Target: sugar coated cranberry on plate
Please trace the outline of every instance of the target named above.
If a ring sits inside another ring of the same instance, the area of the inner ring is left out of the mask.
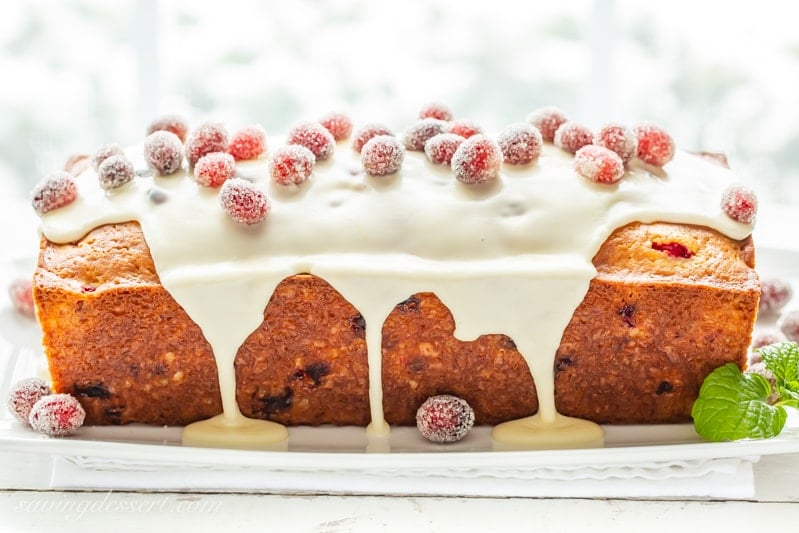
[[[451,167],[456,178],[460,181],[467,184],[477,184],[489,182],[498,179],[503,158],[501,149],[494,141],[482,134],[478,134],[467,139],[458,147],[451,160]]]
[[[360,153],[364,145],[372,138],[379,135],[394,135],[391,129],[384,125],[376,123],[369,123],[359,128],[353,135],[353,148],[356,152]]]
[[[625,164],[637,155],[638,139],[636,134],[632,129],[621,123],[610,123],[603,126],[599,131],[596,137],[595,143],[600,146],[604,147],[618,154]]]
[[[364,146],[361,152],[361,161],[365,171],[370,175],[375,176],[383,176],[395,173],[400,169],[404,159],[405,151],[395,137],[387,135],[382,135],[371,138]]]
[[[52,394],[51,390],[48,383],[40,378],[29,378],[18,382],[11,387],[6,398],[6,404],[9,412],[19,421],[28,426],[30,413],[35,403],[45,396]]]
[[[553,142],[558,147],[571,153],[575,153],[584,146],[593,144],[595,138],[593,132],[587,127],[579,123],[571,121],[564,122],[556,131]]]
[[[540,132],[536,127],[526,123],[516,123],[508,126],[503,129],[497,137],[497,141],[502,151],[505,163],[514,164],[526,164],[537,160],[540,155],[543,143],[542,137]]]
[[[35,313],[35,307],[33,297],[32,280],[28,278],[20,278],[12,281],[8,289],[11,302],[15,310],[19,313],[26,316],[33,317]]]
[[[417,427],[424,438],[437,443],[447,443],[457,441],[465,437],[474,424],[475,418],[474,411],[465,400],[452,395],[437,395],[429,398],[418,408],[416,415],[416,421]]]
[[[265,192],[254,184],[242,178],[230,178],[223,184],[220,193],[220,202],[223,208],[234,221],[248,225],[256,224],[264,220],[271,208]]]
[[[634,129],[638,140],[637,155],[638,159],[646,163],[656,166],[662,166],[669,162],[673,157],[675,152],[675,145],[671,136],[665,129],[658,125],[651,123],[646,123],[638,125]]]
[[[605,184],[612,184],[620,180],[624,174],[624,164],[618,154],[606,148],[595,145],[586,145],[579,149],[575,155],[574,160],[574,169],[582,176],[594,182]]]
[[[439,102],[431,102],[424,105],[420,110],[418,118],[422,119],[427,118],[432,118],[444,121],[449,121],[453,119],[453,114],[450,108],[444,104]]]
[[[125,155],[114,155],[104,160],[100,165],[97,172],[100,186],[105,190],[112,190],[120,187],[132,181],[135,176],[135,170],[132,162]]]
[[[317,161],[325,160],[332,155],[335,149],[335,140],[333,136],[325,127],[318,123],[314,122],[305,122],[296,126],[289,131],[286,141],[287,144],[294,144],[304,146],[310,150],[314,155]]]
[[[331,112],[326,115],[320,120],[320,124],[328,130],[336,141],[340,141],[349,138],[352,132],[353,124],[350,118],[345,114],[337,112]]]
[[[764,314],[775,313],[781,310],[792,299],[792,289],[790,284],[786,279],[771,277],[771,278],[761,278],[761,294],[759,304],[759,313]]]
[[[426,156],[432,163],[436,164],[449,165],[456,150],[465,139],[457,134],[451,133],[441,133],[427,140],[424,149]]]
[[[426,141],[436,135],[446,132],[448,128],[447,123],[441,120],[433,118],[424,118],[417,121],[409,127],[404,134],[403,139],[404,146],[409,150],[418,151],[424,150],[424,146]]]
[[[560,109],[550,106],[535,109],[527,118],[527,122],[538,128],[542,135],[543,139],[549,142],[553,142],[557,130],[563,123],[567,122],[567,117]]]
[[[109,157],[116,155],[124,155],[124,151],[120,145],[115,143],[111,143],[105,144],[97,148],[91,158],[91,166],[96,172],[102,162]]]
[[[179,139],[181,143],[185,142],[188,129],[187,123],[181,116],[174,114],[166,114],[157,118],[150,123],[147,129],[147,134],[149,135],[157,131],[166,131],[175,134]]]
[[[72,175],[64,171],[59,171],[49,175],[38,184],[34,188],[32,192],[32,205],[37,213],[43,214],[71,203],[76,200],[78,191],[77,186]]]
[[[223,152],[227,151],[228,145],[228,134],[226,128],[221,123],[211,122],[207,122],[202,124],[197,128],[191,131],[185,143],[186,158],[190,166],[193,167],[201,157],[209,153],[216,152]]]
[[[723,191],[721,201],[721,208],[730,218],[736,221],[749,224],[753,222],[757,213],[758,201],[754,191],[743,186],[739,185],[732,185]]]
[[[143,149],[145,162],[148,167],[162,175],[171,175],[178,171],[181,167],[183,159],[183,145],[178,136],[169,131],[160,130],[152,133],[146,138]]]
[[[194,168],[195,181],[199,184],[206,187],[219,187],[227,180],[233,177],[235,173],[236,167],[235,159],[230,153],[222,152],[212,152],[201,157],[197,162]]]
[[[269,163],[269,170],[272,180],[282,185],[297,185],[303,182],[311,175],[315,162],[315,156],[310,150],[303,146],[297,145],[287,145],[277,149],[273,155]]]
[[[799,309],[788,311],[783,313],[778,320],[777,324],[781,332],[786,336],[788,340],[795,342],[799,342]]]
[[[266,135],[264,129],[259,125],[249,125],[238,130],[231,136],[228,147],[228,152],[237,161],[257,159],[266,151]]]
[[[49,436],[63,436],[71,434],[81,426],[85,419],[85,411],[77,399],[69,394],[52,394],[43,397],[34,404],[29,415],[29,422],[32,429]]]
[[[464,138],[468,138],[477,134],[483,133],[482,128],[473,122],[465,119],[457,119],[450,122],[449,127],[449,132],[460,136]]]

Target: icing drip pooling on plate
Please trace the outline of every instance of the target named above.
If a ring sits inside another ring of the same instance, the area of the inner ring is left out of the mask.
[[[78,200],[42,216],[42,233],[53,242],[74,242],[99,225],[118,222],[139,221],[162,284],[202,330],[214,352],[218,367],[224,414],[190,425],[184,432],[185,444],[266,448],[285,441],[286,431],[281,425],[243,418],[236,404],[234,361],[239,346],[262,322],[264,308],[276,286],[286,277],[305,272],[324,278],[360,311],[366,322],[371,420],[368,432],[376,443],[390,431],[383,418],[381,376],[381,325],[395,305],[417,292],[434,292],[453,313],[457,337],[466,341],[491,332],[510,335],[529,366],[538,390],[539,412],[534,417],[497,426],[493,438],[507,447],[601,446],[602,430],[593,423],[571,419],[556,413],[554,397],[553,358],[564,330],[596,272],[590,260],[612,231],[628,223],[661,221],[709,226],[737,240],[750,235],[753,225],[736,222],[723,213],[718,202],[724,189],[735,180],[730,171],[681,151],[662,169],[631,161],[619,183],[604,185],[585,180],[573,170],[573,155],[545,142],[539,160],[526,166],[502,165],[499,181],[471,186],[457,181],[448,167],[430,164],[421,152],[408,151],[399,172],[378,178],[366,175],[349,143],[340,143],[331,158],[317,162],[309,179],[295,187],[280,186],[269,179],[268,158],[237,163],[237,175],[265,186],[272,208],[264,222],[249,227],[231,221],[219,205],[218,189],[200,187],[185,168],[170,176],[140,177],[113,191],[102,190],[92,169],[78,176]],[[138,170],[145,167],[139,147],[126,152]],[[159,192],[160,203],[150,199],[155,187]]]

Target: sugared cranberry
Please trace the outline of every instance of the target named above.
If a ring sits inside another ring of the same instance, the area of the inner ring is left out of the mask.
[[[379,135],[394,135],[392,131],[387,127],[381,124],[371,123],[363,126],[355,132],[353,142],[353,148],[356,152],[360,153],[364,145],[372,138]]]
[[[460,119],[450,121],[449,132],[460,136],[464,138],[468,138],[477,134],[483,133],[482,128],[476,124],[468,120]]]
[[[101,163],[109,157],[116,155],[124,155],[124,151],[120,145],[113,143],[111,144],[100,145],[94,153],[91,159],[92,168],[96,171],[98,170]]]
[[[416,415],[416,421],[417,427],[423,437],[433,442],[442,443],[454,442],[462,439],[474,425],[475,417],[474,412],[466,401],[453,395],[437,395],[429,398],[418,408]]]
[[[228,147],[228,152],[237,161],[257,159],[266,151],[266,136],[263,128],[258,125],[250,125],[242,128],[234,133],[231,138]]]
[[[178,136],[169,131],[160,130],[154,132],[147,137],[144,144],[144,158],[148,167],[162,175],[169,175],[178,171],[181,167],[183,159],[183,146]]]
[[[406,130],[403,137],[404,146],[409,150],[418,151],[424,150],[424,145],[426,141],[436,135],[446,132],[448,127],[445,121],[433,118],[425,118],[417,121]]]
[[[799,309],[785,312],[781,315],[777,324],[781,332],[786,336],[788,340],[795,342],[799,342]]]
[[[749,224],[753,222],[757,213],[758,201],[754,191],[739,185],[732,185],[726,189],[722,194],[721,205],[722,210],[731,218],[736,221]]]
[[[270,210],[270,206],[266,194],[254,184],[242,178],[232,178],[225,181],[220,192],[220,203],[231,218],[237,222],[249,225],[255,224],[264,220]]]
[[[177,136],[181,143],[185,142],[188,129],[187,122],[180,116],[172,114],[168,114],[157,118],[148,126],[147,131],[148,136],[157,131],[165,131],[173,133]]]
[[[35,313],[35,309],[33,297],[32,281],[28,278],[20,278],[12,281],[9,287],[9,296],[15,310],[19,313],[26,316],[33,317]]]
[[[365,171],[370,175],[375,176],[384,176],[397,172],[400,168],[404,159],[405,151],[394,136],[383,135],[374,137],[365,144],[361,152],[361,161]]]
[[[323,117],[320,121],[320,124],[328,130],[336,141],[346,140],[352,134],[353,124],[349,117],[341,113],[335,112],[331,112]]]
[[[498,136],[497,141],[503,153],[504,162],[512,164],[526,164],[537,160],[541,152],[543,141],[540,131],[534,126],[527,123],[518,123],[510,125],[503,129]]]
[[[443,133],[430,138],[425,144],[424,150],[427,157],[432,163],[449,165],[456,150],[465,139],[457,134],[451,133]]]
[[[452,158],[451,165],[455,177],[460,181],[467,184],[476,184],[488,182],[495,180],[499,177],[503,156],[500,147],[485,135],[479,134],[466,139],[458,148]]]
[[[98,172],[98,178],[100,186],[105,190],[112,190],[128,183],[134,179],[135,175],[135,170],[132,162],[125,155],[114,155],[104,160],[100,165]]]
[[[212,152],[201,157],[197,162],[194,168],[194,173],[197,183],[206,187],[219,187],[227,180],[235,175],[236,166],[235,159],[230,153],[220,152]]]
[[[554,144],[562,149],[575,154],[580,148],[594,143],[594,134],[590,129],[583,125],[575,122],[567,121],[556,130],[554,138]]]
[[[52,394],[43,397],[36,402],[30,411],[29,422],[32,429],[49,436],[64,436],[74,432],[83,424],[85,417],[85,411],[77,399],[69,394]]]
[[[595,143],[612,151],[619,155],[622,160],[625,164],[635,157],[637,152],[638,142],[636,133],[630,128],[620,123],[609,123],[602,127],[599,131],[596,138]]]
[[[556,132],[561,125],[568,121],[566,116],[559,108],[549,106],[537,109],[528,116],[527,121],[539,129],[545,141],[553,142]]]
[[[689,259],[695,254],[681,243],[672,241],[668,242],[661,242],[653,241],[651,244],[652,249],[664,252],[671,256],[671,257]]]
[[[646,163],[656,166],[662,166],[669,162],[674,156],[675,148],[674,141],[668,132],[663,128],[655,124],[649,123],[637,125],[634,129],[638,140],[637,155],[638,159]]]
[[[446,121],[452,120],[453,114],[450,108],[444,104],[439,102],[430,102],[421,108],[418,118],[422,119],[431,118]]]
[[[779,311],[789,302],[792,297],[792,289],[790,284],[787,280],[779,278],[763,278],[761,281],[761,293],[759,305],[759,313],[764,314],[775,313]]]
[[[28,426],[30,413],[35,403],[43,397],[51,394],[52,392],[47,382],[39,378],[29,378],[18,382],[11,387],[6,400],[6,404],[9,412],[19,421]]]
[[[287,137],[286,143],[304,146],[310,150],[314,155],[317,161],[325,160],[335,151],[335,140],[330,132],[325,127],[318,123],[310,122],[306,122],[298,125],[291,129]]]
[[[576,152],[574,159],[574,168],[578,174],[592,181],[603,184],[612,184],[620,180],[624,174],[624,165],[621,158],[615,152],[597,145],[585,145]]]
[[[190,133],[185,145],[186,157],[190,167],[193,167],[201,157],[209,153],[216,152],[226,152],[228,147],[228,134],[226,129],[222,124],[213,122],[208,122],[201,125]]]
[[[315,163],[315,156],[311,151],[303,146],[297,145],[287,145],[277,149],[271,159],[269,165],[269,171],[272,178],[275,182],[284,185],[297,185],[305,181],[310,175]]]
[[[69,204],[77,198],[77,186],[71,174],[61,171],[49,175],[34,188],[32,192],[32,205],[37,213],[42,214]]]

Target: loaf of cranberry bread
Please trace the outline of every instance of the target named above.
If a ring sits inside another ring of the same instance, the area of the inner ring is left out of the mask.
[[[689,225],[632,223],[613,232],[592,260],[598,272],[566,329],[555,358],[555,393],[559,413],[604,423],[657,423],[686,421],[705,375],[727,362],[743,365],[760,294],[751,237],[737,242],[713,230]],[[184,425],[222,412],[214,356],[201,331],[161,285],[138,223],[101,226],[76,243],[56,244],[43,238],[34,287],[54,391],[74,394],[86,408],[88,424],[142,423]],[[265,308],[263,323],[241,347],[235,360],[238,404],[244,415],[293,425],[312,424],[366,425],[369,421],[368,372],[363,316],[332,287],[318,277],[300,274],[289,277],[280,284]],[[535,384],[512,339],[502,334],[485,335],[466,343],[455,338],[453,316],[434,294],[420,292],[398,303],[382,327],[382,382],[385,417],[390,424],[413,424],[416,410],[427,397],[445,392],[462,397],[474,407],[477,424],[492,424],[529,415],[537,409]]]
[[[760,295],[751,237],[757,200],[728,169],[676,149],[667,131],[648,123],[632,129],[612,123],[595,134],[548,108],[489,137],[437,108],[396,137],[385,127],[370,123],[350,135],[351,123],[342,115],[300,124],[269,151],[262,128],[246,127],[229,137],[223,124],[205,123],[193,130],[176,120],[155,121],[142,148],[100,147],[92,158],[71,160],[67,171],[49,176],[34,190],[33,205],[42,217],[41,253],[34,277],[34,293],[54,390],[74,394],[85,407],[88,424],[140,423],[182,425],[224,414],[200,425],[200,432],[243,431],[255,417],[289,425],[369,425],[371,435],[387,435],[389,424],[413,424],[418,407],[430,396],[447,393],[471,404],[478,424],[496,424],[534,414],[548,432],[567,416],[602,423],[657,423],[686,421],[705,375],[727,362],[743,366]],[[566,430],[557,438],[566,444],[573,434]]]

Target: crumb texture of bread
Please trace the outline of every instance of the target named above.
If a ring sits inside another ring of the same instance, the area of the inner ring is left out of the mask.
[[[602,423],[662,423],[686,421],[705,375],[729,361],[744,366],[760,293],[751,238],[738,242],[709,229],[682,224],[634,223],[615,230],[593,258],[597,273],[566,329],[554,361],[556,405],[561,413]],[[139,224],[132,222],[99,227],[74,244],[55,244],[43,239],[34,279],[34,294],[54,390],[74,394],[87,410],[87,424],[141,423],[184,425],[222,412],[214,356],[200,329],[161,285]],[[357,310],[324,280],[305,273],[283,279],[265,307],[263,322],[240,347],[235,363],[238,405],[244,415],[292,425],[365,425],[369,423],[368,376],[364,320]],[[416,409],[432,394],[453,394],[463,398],[474,408],[477,424],[493,424],[529,415],[537,410],[535,386],[526,364],[510,338],[498,332],[466,342],[453,337],[455,325],[449,309],[433,293],[418,293],[397,304],[383,326],[382,381],[385,418],[389,424],[414,425]],[[678,249],[689,257],[675,257],[669,250]]]

